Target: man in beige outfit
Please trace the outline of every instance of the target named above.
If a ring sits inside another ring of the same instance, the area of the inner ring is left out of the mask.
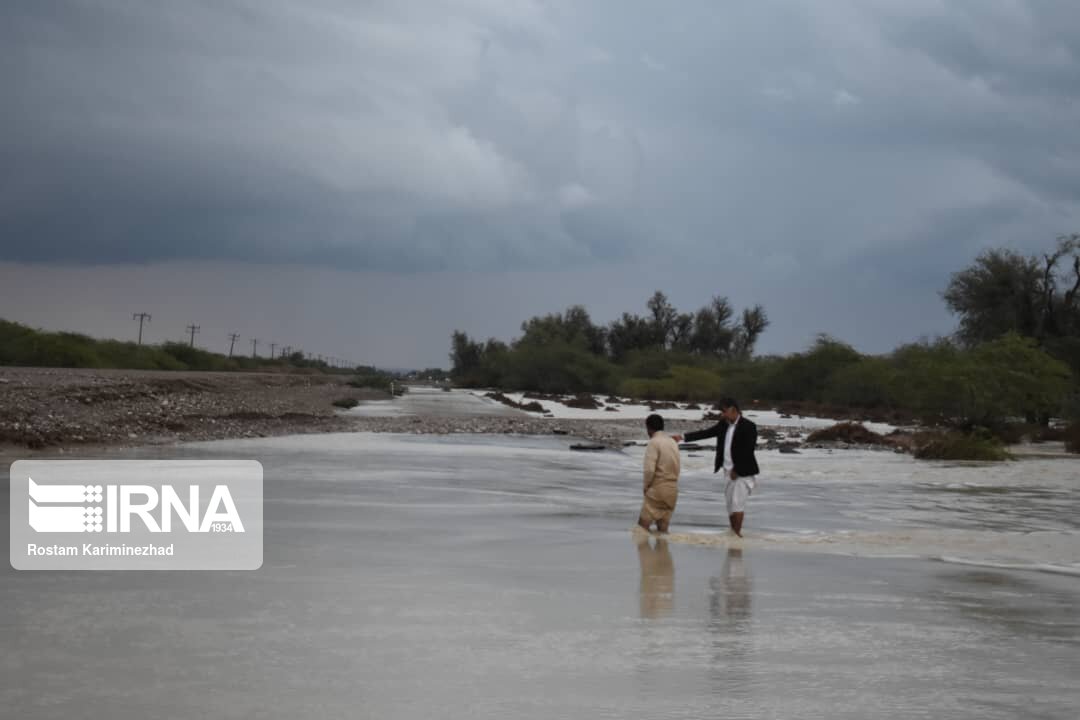
[[[654,522],[659,533],[666,533],[677,501],[678,491],[677,483],[681,468],[678,444],[669,436],[663,432],[664,424],[663,418],[656,413],[646,417],[646,428],[650,439],[646,449],[644,461],[644,498],[639,517],[638,524],[648,532]]]

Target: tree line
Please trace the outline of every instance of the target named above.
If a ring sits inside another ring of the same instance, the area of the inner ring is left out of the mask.
[[[584,307],[575,305],[564,312],[531,318],[521,325],[522,335],[508,343],[493,338],[479,343],[459,329],[452,334],[451,374],[456,384],[553,393],[599,392],[648,399],[712,401],[724,394],[766,403],[803,403],[833,406],[966,428],[999,426],[1016,417],[1044,426],[1051,417],[1080,417],[1080,234],[1061,237],[1050,251],[1028,256],[1006,248],[982,252],[970,266],[953,274],[940,296],[959,322],[953,336],[906,344],[882,355],[863,355],[842,340],[822,335],[805,351],[783,356],[756,356],[753,350],[770,323],[764,307],[754,305],[737,315],[728,298],[718,296],[696,312],[680,313],[659,290],[647,301],[645,315],[626,313],[605,326],[594,323]]]
[[[576,304],[565,311],[531,318],[521,324],[522,336],[508,343],[492,338],[481,344],[459,329],[452,334],[451,375],[458,384],[476,386],[495,386],[544,392],[612,391],[628,374],[654,375],[658,368],[667,368],[672,358],[684,358],[691,362],[746,360],[752,356],[755,345],[769,323],[765,310],[760,305],[745,309],[737,320],[729,299],[718,296],[694,313],[680,313],[660,290],[646,302],[646,316],[626,312],[606,326],[594,323],[585,307]]]

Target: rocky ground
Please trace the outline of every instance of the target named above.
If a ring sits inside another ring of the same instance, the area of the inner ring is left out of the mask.
[[[641,420],[610,420],[550,419],[523,413],[519,416],[431,416],[375,417],[364,417],[355,419],[354,430],[374,432],[429,434],[476,433],[550,435],[555,434],[577,439],[582,439],[612,447],[622,446],[626,442],[647,439]]]
[[[424,434],[481,433],[505,434],[566,435],[569,443],[579,439],[609,447],[620,447],[629,442],[644,442],[648,439],[641,419],[602,420],[598,419],[551,419],[523,413],[520,417],[489,416],[397,417],[371,417],[357,418],[354,425],[355,431]],[[895,438],[869,439],[855,442],[844,439],[808,441],[808,431],[795,428],[775,428],[759,427],[759,449],[795,452],[804,447],[815,448],[908,451],[899,438],[907,438],[906,434]],[[708,427],[710,422],[672,422],[670,432],[682,432]]]
[[[341,412],[333,403],[350,397],[357,400],[389,399],[388,392],[348,387],[347,377],[318,374],[184,372],[0,367],[0,448],[57,452],[96,447],[139,446],[177,442],[321,432],[354,431],[427,434],[471,433],[565,435],[569,445],[580,440],[612,448],[647,439],[641,420],[615,420],[549,419],[525,412],[509,415],[371,417]],[[795,429],[762,429],[761,447],[795,453],[799,447],[868,447],[893,450],[893,446],[839,442],[804,444],[807,436]],[[672,429],[683,431],[707,426],[703,421]]]
[[[350,430],[353,422],[334,409],[332,402],[347,397],[362,399],[390,397],[386,392],[349,388],[345,377],[316,374],[226,373],[34,368],[5,368],[0,368],[0,446],[43,449],[101,445],[144,445],[170,442]]]

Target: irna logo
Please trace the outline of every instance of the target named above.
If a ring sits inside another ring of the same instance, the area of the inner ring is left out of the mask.
[[[228,487],[220,484],[214,486],[204,507],[202,502],[200,486],[195,484],[184,487],[179,491],[172,485],[162,485],[160,489],[144,484],[70,485],[39,484],[29,477],[29,526],[38,533],[129,533],[134,529],[165,534],[181,527],[191,533],[229,532],[244,533],[244,526]]]

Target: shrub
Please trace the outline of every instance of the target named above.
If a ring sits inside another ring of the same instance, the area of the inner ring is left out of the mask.
[[[722,396],[724,383],[719,375],[707,369],[680,365],[672,367],[669,376],[659,379],[654,379],[635,377],[620,383],[619,393],[625,396],[648,400],[674,400],[691,402],[713,401]]]
[[[868,408],[878,408],[893,404],[893,399],[896,373],[885,358],[865,357],[856,362],[843,366],[832,373],[824,389],[823,398],[826,403],[851,407]]]
[[[830,427],[815,431],[807,437],[806,442],[842,442],[854,444],[884,444],[886,440],[883,436],[868,429],[860,423],[846,422],[836,424]]]
[[[342,398],[333,401],[333,405],[340,408],[349,409],[353,408],[359,405],[359,401],[354,398]]]
[[[1069,452],[1074,453],[1080,453],[1080,423],[1073,423],[1065,429],[1064,434],[1065,449]]]
[[[582,348],[563,341],[556,340],[546,344],[517,344],[503,359],[505,371],[503,375],[503,382],[508,389],[549,393],[574,394],[588,392],[605,392],[611,388],[616,369],[607,359],[592,354]]]
[[[581,393],[570,399],[565,402],[566,407],[580,409],[598,409],[600,406],[592,395],[585,393]]]
[[[1006,461],[1012,457],[999,442],[982,434],[973,434],[953,431],[953,432],[925,434],[917,438],[913,454],[917,459],[968,461]]]
[[[383,390],[389,392],[392,380],[390,376],[383,374],[360,374],[346,383],[352,387],[362,389],[367,388]]]
[[[231,359],[223,355],[196,348],[184,343],[174,342],[167,342],[162,344],[160,349],[190,370],[222,371],[234,369],[238,366],[237,358]]]

